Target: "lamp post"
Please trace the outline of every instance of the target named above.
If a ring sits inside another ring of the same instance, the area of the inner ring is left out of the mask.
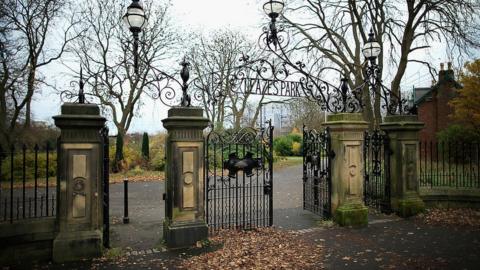
[[[270,32],[267,38],[267,42],[270,43],[268,44],[273,43],[275,50],[279,44],[278,37],[278,30],[276,26],[276,20],[282,12],[284,8],[284,4],[283,1],[275,0],[270,0],[264,4],[263,8],[265,12],[271,19],[270,25],[269,26]]]
[[[139,0],[133,0],[131,4],[128,6],[126,14],[123,17],[124,22],[129,29],[133,35],[134,39],[134,64],[135,74],[138,74],[138,48],[139,34],[142,30],[145,23],[147,19],[145,13],[141,4]]]

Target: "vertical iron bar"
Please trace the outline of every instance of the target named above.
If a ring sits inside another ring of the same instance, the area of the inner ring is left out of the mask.
[[[238,204],[239,196],[238,191],[239,193],[238,184],[238,170],[235,175],[235,198],[234,203],[235,201],[235,228],[238,229],[239,223],[239,208],[238,210],[239,205]],[[238,155],[238,143],[236,143],[235,146],[235,150]]]
[[[209,179],[208,175],[209,163],[209,137],[208,134],[205,138],[204,146],[205,148],[204,152],[205,158],[205,164],[204,168],[203,177],[205,185],[204,191],[205,193],[205,204],[206,222],[210,230],[210,224],[209,213],[210,215],[209,206]]]
[[[10,171],[11,169],[10,176],[10,223],[14,222],[13,221],[13,190],[14,172],[14,151],[15,149],[13,145],[11,147],[10,160],[11,164],[10,165]]]
[[[44,198],[43,200],[44,196],[42,195],[41,194],[40,203],[40,217],[43,217],[43,204]]]
[[[16,220],[19,220],[19,211],[20,213],[19,209],[20,205],[20,200],[18,196],[16,198]]]
[[[124,213],[123,222],[124,224],[128,224],[129,222],[128,205],[128,178],[125,178],[123,182],[124,184]]]
[[[435,178],[437,186],[439,182],[439,158],[438,147],[439,149],[438,145],[439,145],[438,141],[435,142],[436,159],[436,169]]]
[[[103,154],[103,195],[103,207],[104,205],[103,212],[103,243],[104,247],[109,248],[110,246],[109,230],[110,226],[109,219],[109,140],[108,135],[109,131],[107,126],[102,129]]]
[[[26,146],[27,145],[23,144],[22,149],[22,157],[23,155],[22,162],[22,204],[22,216],[24,220],[25,218],[25,195],[26,189],[25,191],[26,181]]]
[[[46,211],[46,216],[48,216],[49,202],[48,200],[49,196],[49,160],[50,146],[48,140],[46,143],[46,167],[45,171],[46,175],[46,180],[45,195],[46,203],[45,207]]]
[[[217,171],[216,147],[216,143],[213,143],[213,154],[214,152],[213,161],[213,179],[214,183],[213,202],[213,206],[214,212],[212,226],[213,224],[214,228],[218,228],[219,220],[217,208],[218,195],[217,184],[217,174],[216,169]],[[223,197],[220,202],[221,214],[221,218],[223,223],[223,206],[224,208],[223,201]],[[222,152],[222,156],[223,158],[223,154]],[[223,188],[223,187],[224,186],[220,187]]]
[[[35,155],[34,160],[34,217],[37,217],[37,198],[38,180],[38,152],[39,148],[37,143],[34,148]]]
[[[269,205],[269,226],[273,226],[273,131],[274,127],[272,125],[271,120],[269,123],[269,164],[270,184]]]
[[[246,225],[246,213],[247,215],[246,206],[246,188],[245,175],[246,177],[245,171],[242,171],[242,228],[245,229]],[[245,156],[245,149],[246,145],[244,143],[242,146],[243,156]]]
[[[2,169],[3,165],[4,153],[2,148],[0,145],[0,210],[2,206],[2,204],[1,206],[3,200],[2,199]],[[4,215],[6,214],[5,212]],[[0,217],[1,219],[1,215]]]
[[[442,150],[442,179],[441,183],[444,184],[446,183],[446,176],[445,178],[446,174],[445,161],[445,143],[443,140],[441,144]]]

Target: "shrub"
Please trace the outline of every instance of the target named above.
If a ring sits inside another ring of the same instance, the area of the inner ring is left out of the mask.
[[[165,167],[165,159],[164,152],[162,151],[157,151],[153,156],[153,157],[150,162],[151,168],[156,171],[164,171]]]
[[[291,139],[294,142],[301,143],[302,141],[302,135],[298,133],[292,133],[288,135],[287,134],[287,138]]]
[[[33,180],[35,175],[35,155],[33,151],[27,151],[25,157],[25,175],[26,181]],[[13,173],[14,181],[23,181],[23,153],[14,153],[13,166]],[[37,164],[38,169],[37,174],[38,179],[44,179],[47,173],[46,166],[46,153],[38,151]],[[11,176],[11,164],[10,155],[9,155],[1,161],[1,179],[5,180],[7,179],[9,180]],[[56,176],[57,164],[57,155],[54,151],[49,154],[48,175],[50,177]]]
[[[292,151],[293,155],[297,156],[301,156],[302,154],[302,144],[300,142],[296,142],[294,141],[292,145]]]
[[[277,137],[274,141],[274,146],[273,146],[276,153],[281,156],[291,156],[292,154],[292,145],[293,141],[289,138],[286,136],[280,136],[282,137]]]
[[[441,131],[437,133],[437,137],[440,142],[452,144],[470,144],[474,142],[480,142],[480,133],[472,129],[458,124],[454,124]]]
[[[297,156],[301,155],[302,151],[302,135],[297,133],[292,133],[285,136],[281,136],[276,138],[274,141],[274,149],[277,155],[282,156],[290,156],[294,155]]]

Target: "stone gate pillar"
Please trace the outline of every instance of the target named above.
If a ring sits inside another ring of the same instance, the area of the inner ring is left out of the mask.
[[[368,208],[364,205],[363,198],[363,177],[364,163],[362,154],[364,133],[368,127],[368,123],[364,121],[361,114],[355,113],[340,113],[327,116],[327,121],[324,125],[330,128],[331,140],[331,146],[335,156],[332,160],[332,169],[331,173],[332,181],[332,209],[331,209],[335,222],[342,226],[362,226],[368,224]]]
[[[168,111],[168,117],[162,121],[164,126],[168,130],[168,135],[166,143],[166,177],[165,188],[166,192],[165,199],[165,218],[163,232],[167,246],[171,248],[186,247],[194,244],[198,241],[207,238],[208,234],[208,228],[205,221],[204,206],[204,143],[203,130],[207,127],[209,120],[203,117],[203,109],[194,107],[174,107]]]
[[[419,195],[418,172],[419,153],[418,148],[418,133],[424,127],[423,123],[418,121],[418,117],[414,115],[399,115],[395,116],[386,116],[383,122],[379,127],[386,132],[390,139],[390,147],[392,151],[390,162],[391,190],[391,202],[392,210],[400,216],[405,217],[411,216],[423,211],[425,207],[423,202]]]
[[[53,243],[53,260],[57,262],[73,261],[101,255],[102,247],[102,225],[103,213],[102,200],[103,196],[102,189],[102,165],[103,159],[102,138],[100,132],[105,123],[105,118],[100,116],[99,106],[92,104],[65,103],[61,108],[61,115],[54,116],[55,124],[61,131],[57,155],[57,227],[58,233]]]

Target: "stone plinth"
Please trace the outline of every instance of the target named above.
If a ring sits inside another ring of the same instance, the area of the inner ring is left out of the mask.
[[[332,171],[332,211],[334,219],[340,226],[365,226],[368,222],[368,209],[363,202],[363,177],[364,163],[362,154],[364,134],[368,127],[368,123],[364,121],[361,114],[343,113],[341,114],[335,114],[327,116],[327,121],[324,125],[330,128],[332,150],[336,154],[331,163]]]
[[[391,200],[392,210],[396,212],[399,216],[406,217],[411,216],[423,211],[425,207],[423,202],[419,195],[418,164],[419,160],[418,141],[419,143],[418,135],[419,131],[423,128],[424,124],[418,121],[417,116],[409,115],[402,115],[400,116],[386,116],[383,123],[380,126],[388,135],[390,139],[390,147],[392,151],[390,162],[391,190]]]
[[[58,147],[57,168],[57,225],[58,234],[53,241],[53,260],[57,262],[73,261],[85,258],[89,258],[101,255],[102,247],[102,231],[103,210],[102,203],[103,199],[102,186],[102,159],[103,155],[102,142],[100,131],[104,126],[105,118],[101,117],[98,105],[88,104],[80,104],[66,103],[61,108],[61,115],[54,116],[55,124],[61,130],[61,134]]]
[[[164,126],[168,130],[168,135],[166,143],[166,194],[164,232],[164,239],[169,248],[177,248],[190,246],[201,240],[206,239],[208,235],[208,228],[205,221],[204,206],[204,181],[203,177],[204,163],[204,143],[203,130],[207,127],[209,120],[203,117],[203,111],[201,108],[189,107],[177,107],[169,110],[168,117],[162,121]]]

